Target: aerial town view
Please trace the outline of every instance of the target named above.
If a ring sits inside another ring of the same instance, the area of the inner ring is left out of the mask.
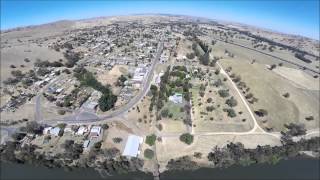
[[[208,7],[219,8],[224,3],[219,1],[200,1],[204,4],[192,6],[195,1],[160,2],[134,1],[130,2],[96,1],[82,1],[76,6],[73,1],[44,2],[34,1],[1,1],[1,35],[0,134],[1,179],[215,179],[311,179],[319,179],[320,135],[320,85],[319,0],[280,2],[278,9],[282,19],[289,20],[277,23],[284,26],[297,16],[305,17],[293,21],[299,28],[288,31],[265,25],[247,22],[222,16],[205,15]],[[268,6],[277,6],[277,1],[253,2],[249,5],[265,6],[246,12],[255,14],[259,9],[266,11],[265,24],[275,19],[268,16]],[[249,2],[229,1],[222,8],[232,10],[241,14]],[[299,4],[300,13],[280,10]],[[193,13],[185,13],[187,6],[194,9]],[[32,9],[23,11],[30,7],[42,9],[37,12]],[[95,10],[96,14],[80,15]],[[137,8],[138,4],[144,7],[145,11]],[[167,5],[175,7],[164,10]],[[311,33],[303,33],[305,28]]]

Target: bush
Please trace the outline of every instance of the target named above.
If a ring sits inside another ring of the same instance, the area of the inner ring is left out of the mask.
[[[108,124],[103,124],[102,127],[102,129],[106,130],[107,128],[108,130],[109,126]]]
[[[267,110],[263,109],[258,109],[260,110],[254,111],[257,116],[262,117],[269,115],[268,114]]]
[[[206,109],[208,112],[211,112],[215,109],[214,106],[207,106]]]
[[[67,112],[65,110],[61,109],[59,109],[58,112],[59,115],[63,115]]]
[[[282,95],[286,98],[289,98],[290,96],[290,94],[288,92]]]
[[[314,117],[313,116],[309,116],[305,118],[308,122],[309,121],[314,120]]]
[[[220,96],[221,97],[228,97],[229,95],[229,91],[227,90],[219,90],[218,93]]]
[[[181,141],[189,145],[192,144],[193,140],[193,135],[192,135],[188,133],[185,133],[180,136],[180,141]]]
[[[148,144],[149,146],[153,146],[155,143],[156,139],[156,135],[155,134],[151,134],[153,135],[150,135],[146,137],[146,142],[145,140],[146,144]]]
[[[112,139],[114,143],[120,143],[123,139],[119,137],[116,137]]]
[[[144,153],[144,157],[146,157],[148,159],[152,159],[154,156],[154,151],[150,149],[145,149]]]

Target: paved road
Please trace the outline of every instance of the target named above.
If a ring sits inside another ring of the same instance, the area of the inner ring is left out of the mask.
[[[48,84],[44,86],[40,92],[38,92],[36,97],[35,98],[35,115],[34,120],[38,122],[41,122],[43,119],[41,111],[41,101],[42,93],[44,92],[53,84],[64,77],[63,75],[60,76],[50,81]]]
[[[282,58],[265,52],[252,48],[236,43],[231,42],[227,42],[227,41],[215,38],[210,37],[212,38],[212,39],[223,42],[225,43],[234,45],[244,48],[257,52],[258,52],[265,55],[272,57],[279,60],[290,64],[295,65],[301,68],[305,68],[305,69],[310,71],[314,73],[320,74],[320,72],[316,70],[309,68],[299,64]]]

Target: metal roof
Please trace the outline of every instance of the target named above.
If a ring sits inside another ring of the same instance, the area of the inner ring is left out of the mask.
[[[139,153],[139,147],[142,142],[143,142],[143,138],[139,136],[133,135],[129,135],[127,140],[125,148],[122,154],[124,156],[126,156],[137,157],[137,156]]]

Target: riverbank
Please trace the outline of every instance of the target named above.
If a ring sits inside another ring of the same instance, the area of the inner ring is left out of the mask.
[[[287,160],[282,160],[274,166],[266,163],[260,164],[256,164],[244,167],[245,166],[234,166],[227,168],[203,168],[193,171],[166,171],[160,175],[160,180],[177,180],[182,179],[186,180],[197,179],[220,179],[264,179],[319,179],[319,159],[312,158],[308,158],[304,156],[299,156],[301,157]],[[135,172],[121,175],[117,174],[110,176],[106,176],[102,177],[98,172],[91,168],[78,168],[71,171],[67,171],[62,168],[53,168],[49,169],[44,167],[38,167],[27,164],[5,163],[1,163],[1,174],[0,176],[2,180],[15,179],[17,180],[22,179],[39,180],[45,179],[49,180],[54,179],[75,179],[80,180],[91,179],[96,179],[100,180],[104,179],[108,180],[115,179],[119,180],[123,179],[130,180],[134,180],[141,179],[146,180],[153,179],[152,175],[141,172]]]

